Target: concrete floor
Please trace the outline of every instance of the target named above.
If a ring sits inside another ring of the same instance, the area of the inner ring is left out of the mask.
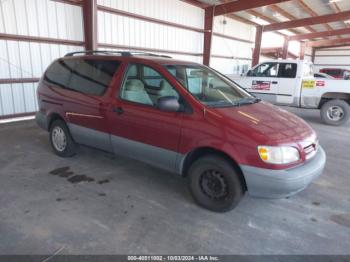
[[[51,254],[58,250],[63,254],[202,254],[350,254],[350,159],[349,155],[350,137],[350,123],[342,127],[332,127],[321,124],[318,111],[308,110],[289,109],[305,119],[315,128],[319,135],[321,143],[327,152],[328,160],[324,175],[303,192],[289,199],[275,200],[257,199],[246,196],[235,210],[223,214],[210,212],[195,205],[187,189],[186,180],[140,163],[120,158],[115,159],[109,154],[83,147],[79,149],[79,154],[70,159],[62,159],[53,154],[50,147],[47,133],[37,128],[34,121],[0,125],[0,254]],[[85,180],[94,179],[94,181],[77,183],[66,180],[70,174],[86,175]]]

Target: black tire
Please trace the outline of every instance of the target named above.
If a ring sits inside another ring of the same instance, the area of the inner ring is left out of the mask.
[[[336,100],[331,100],[322,105],[321,110],[321,118],[323,122],[329,125],[337,126],[341,125],[345,123],[349,120],[350,116],[350,106],[346,101],[342,100],[334,99]]]
[[[56,120],[51,124],[50,129],[49,136],[51,145],[53,150],[58,156],[63,157],[71,157],[76,154],[77,145],[74,141],[71,135],[67,126],[63,120]],[[57,142],[55,142],[54,135],[57,132],[63,132],[63,133],[65,140],[64,146],[60,147],[57,144]]]
[[[244,194],[244,189],[240,177],[240,173],[232,164],[222,157],[214,155],[208,155],[196,160],[191,166],[188,173],[189,175],[189,185],[190,191],[195,201],[201,206],[212,211],[219,212],[225,212],[233,209],[239,202]]]

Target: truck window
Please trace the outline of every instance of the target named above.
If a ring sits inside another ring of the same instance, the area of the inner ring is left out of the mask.
[[[297,69],[297,64],[293,63],[280,63],[279,70],[279,77],[284,78],[294,78],[296,77]]]
[[[266,77],[277,77],[278,73],[278,63],[265,63],[260,65],[254,69],[248,72],[247,76]]]

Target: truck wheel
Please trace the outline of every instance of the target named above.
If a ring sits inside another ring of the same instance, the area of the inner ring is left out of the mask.
[[[227,160],[215,155],[209,155],[199,159],[193,163],[189,170],[189,186],[192,196],[199,205],[207,209],[218,212],[225,212],[231,210],[238,204],[244,193],[244,189],[240,180],[239,173]]]
[[[74,155],[75,155],[77,146],[73,139],[72,138],[68,129],[64,121],[60,120],[56,120],[51,124],[50,129],[50,140],[53,150],[58,156],[63,157],[70,157]]]
[[[345,101],[343,100],[330,100],[323,105],[321,109],[321,117],[324,123],[336,126],[341,125],[348,121],[350,117],[350,108],[349,104]]]

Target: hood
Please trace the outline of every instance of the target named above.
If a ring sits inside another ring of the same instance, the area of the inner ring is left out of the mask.
[[[313,143],[316,139],[316,134],[312,128],[303,120],[295,115],[285,110],[265,102],[259,102],[259,103],[243,105],[238,107],[212,108],[208,109],[209,114],[219,115],[221,119],[225,121],[225,126],[239,130],[252,138],[258,142],[271,145],[295,143],[303,143],[308,140]]]

